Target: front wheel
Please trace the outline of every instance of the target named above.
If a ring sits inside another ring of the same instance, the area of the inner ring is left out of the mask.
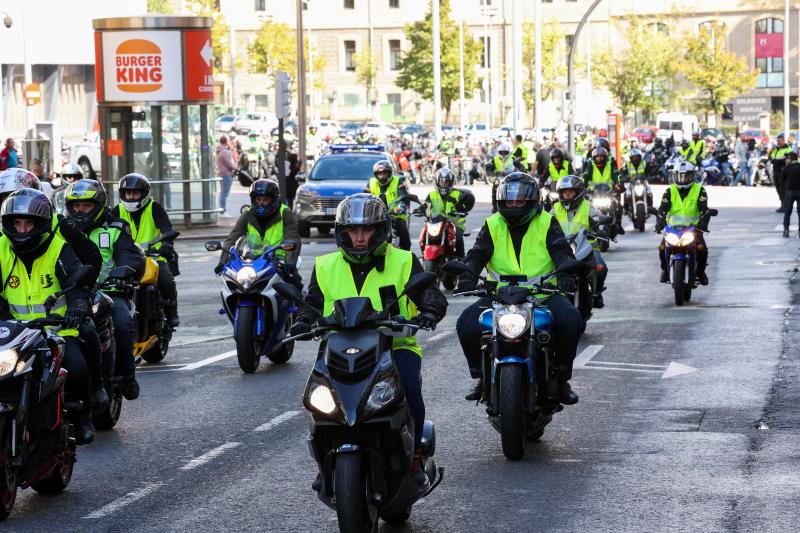
[[[16,470],[10,465],[11,459],[10,447],[5,447],[0,450],[5,459],[5,466],[0,467],[0,521],[5,520],[11,513],[16,500],[17,484]]]
[[[253,306],[249,307],[240,307],[238,313],[236,331],[236,347],[238,363],[242,371],[246,373],[253,373],[257,369],[260,359],[260,343],[254,338],[254,328],[257,317],[257,308]]]
[[[643,204],[637,204],[636,209],[636,221],[635,225],[639,232],[645,232],[645,209]]]
[[[283,364],[289,361],[293,353],[294,345],[294,341],[284,344],[279,348],[267,356],[270,361],[275,364]]]
[[[519,365],[505,365],[500,372],[500,422],[502,447],[504,455],[511,460],[518,460],[524,455],[525,430],[525,420],[523,390],[523,367]]]
[[[405,523],[409,518],[411,514],[411,505],[401,511],[394,514],[381,515],[381,518],[386,522],[393,525],[401,525]]]
[[[57,494],[65,490],[71,479],[73,471],[74,463],[62,455],[62,457],[48,476],[31,485],[34,490],[40,494],[47,495]],[[68,451],[74,454],[74,448]]]
[[[681,259],[674,260],[673,269],[673,282],[672,284],[674,292],[674,300],[676,306],[681,306],[684,304],[685,284],[685,266],[686,268],[685,260]]]
[[[344,454],[337,457],[334,472],[334,489],[336,501],[336,509],[340,532],[377,532],[378,520],[377,508],[370,499],[366,472],[362,472],[363,460],[359,454]]]

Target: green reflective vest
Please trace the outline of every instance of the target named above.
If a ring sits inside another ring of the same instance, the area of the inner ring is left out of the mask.
[[[679,155],[688,161],[692,159],[693,152],[690,146],[685,149],[679,147],[678,151]]]
[[[413,253],[387,245],[383,272],[372,268],[365,280],[360,292],[356,288],[351,268],[340,250],[316,258],[315,273],[318,285],[324,296],[323,316],[329,316],[333,313],[334,302],[341,299],[353,297],[368,297],[371,301],[373,308],[378,311],[384,309],[379,288],[386,286],[394,286],[397,295],[402,292],[411,275],[413,263]],[[422,347],[416,343],[415,334],[407,337],[393,337],[393,348],[409,349],[422,357]],[[417,315],[416,306],[407,296],[403,296],[398,303],[401,316],[408,319]]]
[[[284,240],[284,232],[283,215],[284,211],[288,209],[287,205],[281,204],[279,210],[280,215],[277,222],[266,229],[263,236],[255,226],[248,224],[247,228],[248,236],[257,239],[257,242],[266,249],[266,248],[278,245]],[[284,250],[280,249],[275,251],[275,257],[279,259],[285,259],[286,254]]]
[[[152,213],[153,205],[152,199],[144,209],[140,219],[140,225],[137,227],[130,213],[120,203],[119,210],[120,218],[129,224],[134,242],[141,245],[145,244],[154,240],[159,237],[160,232],[155,223]],[[161,243],[159,243],[153,247],[160,250]],[[166,261],[164,257],[159,257],[158,261]]]
[[[609,160],[601,173],[600,171],[594,163],[592,163],[592,176],[591,180],[589,184],[590,189],[593,189],[595,185],[605,183],[609,185],[613,185],[612,172],[612,164]]]
[[[696,159],[698,156],[703,156],[705,151],[705,140],[700,139],[696,141],[689,141],[689,147],[693,155]]]
[[[98,277],[98,282],[101,283],[106,280],[110,271],[116,266],[113,258],[116,243],[122,231],[122,227],[119,227],[119,223],[113,224],[106,224],[93,230],[88,237],[98,248],[101,254],[102,260],[101,272]]]
[[[627,166],[628,168],[628,173],[631,178],[638,176],[642,176],[645,174],[646,164],[643,160],[638,166],[633,165],[630,161]]]
[[[493,161],[494,169],[496,173],[504,173],[507,168],[512,168],[511,172],[515,169],[513,156],[510,155],[505,158],[505,162],[500,155],[494,155]]]
[[[387,185],[385,189],[382,188],[380,182],[374,177],[370,179],[368,187],[370,193],[380,198],[385,201],[385,203],[390,211],[396,207],[398,207],[397,201],[399,198],[399,190],[400,178],[394,175]],[[398,218],[404,220],[408,220],[409,215],[407,213],[402,215],[395,215],[394,218]]]
[[[565,235],[575,235],[583,229],[589,230],[590,203],[584,199],[574,212],[570,221],[570,212],[559,202],[555,203],[554,208],[555,216],[561,227]]]
[[[430,192],[428,197],[431,203],[431,211],[432,216],[440,215],[446,215],[455,210],[455,205],[461,197],[461,191],[454,189],[451,190],[445,202],[437,189],[434,189]],[[463,231],[466,228],[465,217],[459,217],[453,220],[454,225]]]
[[[555,182],[556,182],[561,178],[569,175],[569,165],[566,161],[562,161],[562,165],[561,168],[557,168],[554,163],[550,162],[548,167],[550,179]]]
[[[785,145],[783,148],[774,147],[770,154],[770,158],[780,160],[786,159],[788,154],[793,151],[789,145]]]
[[[546,212],[542,212],[531,220],[523,240],[518,260],[510,234],[508,226],[504,218],[500,213],[496,213],[488,218],[486,222],[493,244],[493,253],[486,267],[487,270],[494,280],[499,281],[500,275],[525,275],[529,282],[534,282],[537,278],[551,273],[555,268],[547,247],[546,240],[550,225],[554,217]]]
[[[702,188],[700,184],[694,183],[691,188],[685,199],[682,199],[679,193],[679,188],[674,184],[670,185],[671,204],[669,213],[667,215],[667,223],[671,226],[684,226],[695,225],[699,222],[700,216],[700,211],[698,205],[698,199]]]
[[[60,254],[65,242],[60,236],[54,235],[46,251],[34,260],[30,273],[23,262],[17,258],[11,246],[11,241],[5,236],[0,237],[0,267],[2,271],[3,283],[0,294],[8,303],[10,312],[15,319],[26,321],[47,316],[45,302],[47,298],[61,290],[61,286],[55,271]],[[53,315],[64,316],[67,310],[66,297],[62,295],[57,300],[51,311]],[[58,334],[62,336],[78,336],[77,329],[59,329]]]

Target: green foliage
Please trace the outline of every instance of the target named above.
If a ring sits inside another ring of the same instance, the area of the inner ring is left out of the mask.
[[[688,36],[685,40],[685,52],[679,66],[680,73],[699,91],[698,107],[705,112],[712,113],[718,118],[723,111],[724,104],[733,98],[749,91],[755,87],[758,72],[748,67],[746,59],[726,50],[727,29],[723,23],[715,21],[707,25],[701,26],[697,34]]]
[[[432,18],[430,2],[429,7],[424,19],[407,25],[403,31],[412,48],[400,60],[398,77],[396,83],[401,89],[412,90],[428,101],[433,101]],[[459,76],[460,69],[459,56],[459,28],[450,16],[450,0],[441,0],[440,13],[441,47],[441,98],[442,108],[449,114],[452,103],[458,99],[460,83]],[[479,86],[475,67],[479,64],[481,52],[480,42],[473,38],[464,30],[464,85],[466,95]]]
[[[192,15],[210,17],[213,19],[212,31],[212,46],[214,57],[214,69],[215,73],[221,72],[226,58],[229,54],[229,27],[224,16],[215,6],[215,0],[187,0],[186,4],[186,8]],[[148,0],[157,2],[162,0]]]
[[[356,55],[355,59],[356,65],[355,73],[357,81],[366,87],[367,95],[371,93],[377,73],[377,69],[374,54],[369,46],[366,51]]]
[[[296,33],[290,26],[284,23],[279,23],[268,20],[263,23],[254,40],[249,46],[248,51],[251,61],[250,68],[251,72],[267,74],[272,77],[279,71],[284,71],[296,78],[297,66],[297,54]],[[315,73],[320,73],[325,69],[326,59],[322,54],[314,54],[312,66]],[[319,89],[324,87],[324,78],[320,75],[315,77],[314,86]],[[304,49],[305,57],[308,57],[308,38],[304,36]]]
[[[169,0],[147,0],[147,12],[155,14],[172,14],[173,12],[172,6]]]

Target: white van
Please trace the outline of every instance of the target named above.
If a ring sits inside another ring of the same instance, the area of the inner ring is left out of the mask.
[[[662,139],[665,140],[674,135],[675,144],[680,143],[683,138],[690,139],[692,131],[699,131],[699,123],[696,116],[675,112],[666,112],[657,114],[656,124],[658,129],[657,136]]]

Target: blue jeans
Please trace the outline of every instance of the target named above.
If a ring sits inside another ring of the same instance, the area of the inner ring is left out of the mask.
[[[233,175],[228,175],[226,176],[221,176],[222,181],[220,186],[219,207],[224,211],[226,211],[227,203],[227,199],[230,193],[231,188],[233,179]]]
[[[394,352],[396,366],[405,395],[414,420],[415,430],[415,448],[421,447],[422,430],[425,418],[425,407],[422,395],[421,362],[421,357],[411,350],[405,349],[396,349]]]
[[[788,229],[790,226],[790,221],[794,204],[797,203],[798,222],[800,225],[800,190],[786,190],[784,196],[784,228]]]
[[[736,177],[731,185],[736,185],[740,182],[744,181],[747,186],[751,186],[751,169],[750,165],[746,162],[740,163]]]

